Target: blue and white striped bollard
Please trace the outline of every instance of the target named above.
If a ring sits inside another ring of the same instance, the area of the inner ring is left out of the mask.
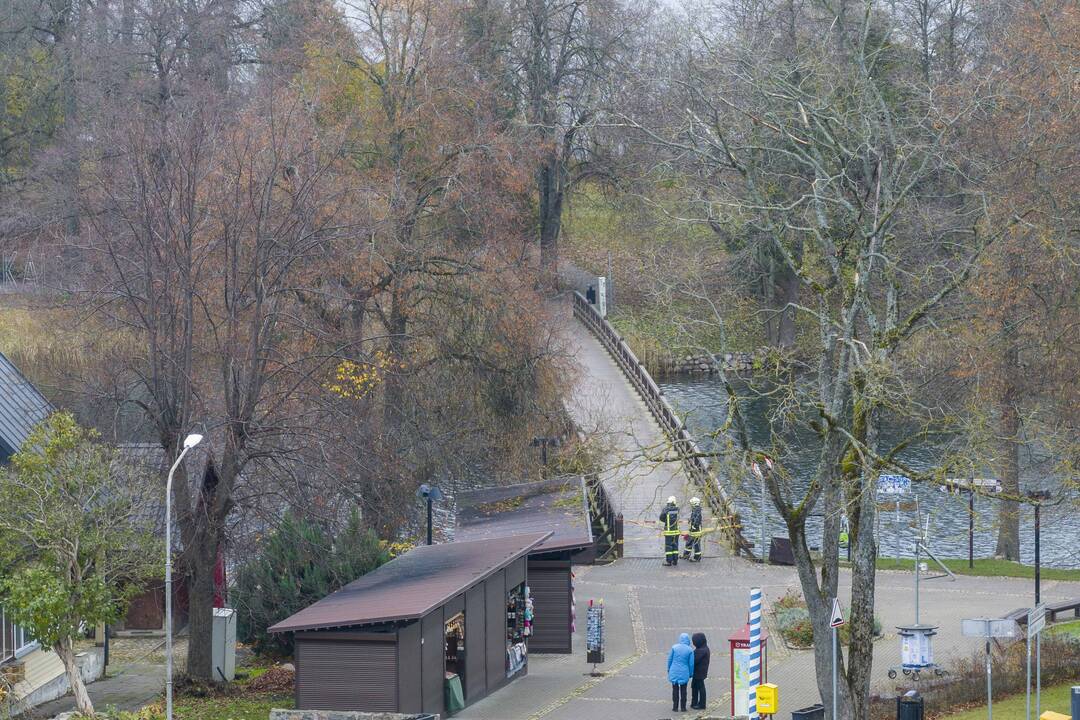
[[[762,593],[761,588],[752,588],[750,592],[749,635],[750,662],[749,669],[749,720],[758,720],[759,716],[757,709],[757,688],[761,682],[761,664],[762,658],[761,635],[762,607]]]

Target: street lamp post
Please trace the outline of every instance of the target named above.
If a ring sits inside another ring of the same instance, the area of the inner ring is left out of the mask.
[[[171,548],[171,492],[174,473],[188,451],[200,443],[204,436],[195,433],[187,435],[183,443],[183,448],[168,472],[166,492],[165,533],[166,540],[165,575],[166,671],[166,720],[173,720],[173,663],[172,640],[172,571]]]
[[[1041,603],[1041,569],[1040,544],[1041,522],[1041,506],[1044,501],[1049,500],[1051,496],[1048,491],[1040,490],[1027,492],[1027,497],[1033,501],[1034,517],[1034,557],[1035,569],[1034,573],[1035,585],[1035,609],[1037,610]],[[1041,703],[1041,633],[1036,633],[1035,638],[1036,660],[1036,717],[1040,717]],[[1027,708],[1030,716],[1030,648],[1031,640],[1029,636],[1028,641],[1028,695]]]
[[[425,484],[421,484],[417,491],[417,495],[426,500],[427,512],[427,522],[426,545],[433,545],[432,531],[433,523],[433,501],[438,500],[442,500],[444,496],[440,489],[436,486]]]

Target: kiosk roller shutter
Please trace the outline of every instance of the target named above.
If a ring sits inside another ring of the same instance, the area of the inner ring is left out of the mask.
[[[297,643],[297,658],[300,681],[297,688],[297,707],[303,709],[369,711],[396,711],[397,665],[396,644],[381,642],[335,642],[301,641]]]
[[[528,641],[530,652],[543,653],[571,653],[570,614],[570,568],[540,568],[531,566],[529,570],[528,583],[534,606],[533,634]]]

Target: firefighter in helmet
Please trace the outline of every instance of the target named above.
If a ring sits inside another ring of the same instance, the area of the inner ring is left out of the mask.
[[[699,562],[702,557],[702,538],[703,537],[701,500],[697,497],[690,498],[691,511],[689,521],[689,528],[687,536],[687,540],[683,556],[690,561]]]
[[[670,496],[660,515],[660,523],[664,540],[665,556],[665,565],[672,566],[677,565],[679,557],[679,543],[678,506],[676,496]]]

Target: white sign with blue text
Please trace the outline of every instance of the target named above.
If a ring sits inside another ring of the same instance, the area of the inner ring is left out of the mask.
[[[883,475],[878,476],[877,486],[877,490],[880,494],[891,495],[901,495],[910,492],[912,480],[904,475]]]

